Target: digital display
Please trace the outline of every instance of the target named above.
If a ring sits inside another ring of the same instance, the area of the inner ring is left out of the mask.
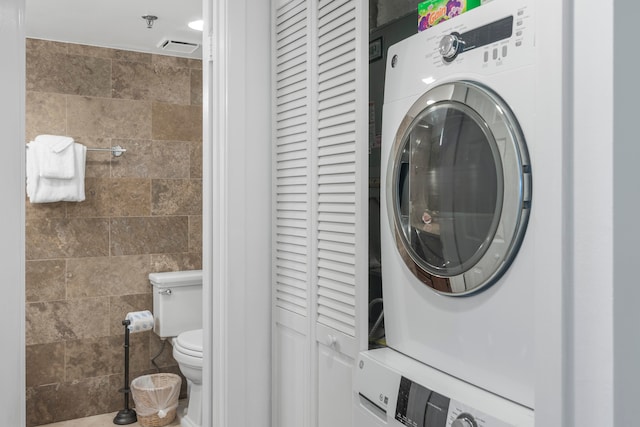
[[[513,32],[513,16],[509,16],[502,19],[475,29],[471,30],[460,35],[460,39],[464,42],[463,45],[462,52],[483,46],[511,37]]]

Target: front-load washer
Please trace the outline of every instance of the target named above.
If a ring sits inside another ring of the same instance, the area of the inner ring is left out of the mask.
[[[534,69],[535,56],[534,7],[533,0],[494,0],[392,46],[388,52],[382,134],[381,241],[386,340],[391,348],[452,376],[533,409],[534,398],[534,286],[533,241],[535,229],[535,202],[532,183],[537,169],[545,167],[531,162],[535,102]]]
[[[354,378],[354,427],[506,427],[511,426],[534,427],[534,413],[531,409],[502,398],[416,361],[389,348],[360,352],[357,362]]]

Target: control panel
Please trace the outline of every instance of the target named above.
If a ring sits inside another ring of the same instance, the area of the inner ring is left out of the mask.
[[[475,408],[452,399],[413,381],[403,376],[400,381],[398,396],[395,413],[395,419],[407,427],[508,427],[512,425],[486,414]]]
[[[533,411],[452,377],[388,348],[361,352],[358,362],[354,385],[356,394],[355,427],[367,427],[383,425],[394,427],[508,427],[514,426],[530,427],[534,425]]]
[[[492,1],[454,18],[448,20],[404,40],[390,47],[387,56],[387,73],[388,77],[385,81],[385,103],[392,102],[410,94],[423,93],[426,85],[430,85],[454,78],[464,74],[464,78],[472,80],[512,72],[519,74],[526,67],[533,69],[536,56],[536,25],[535,2],[528,0],[511,0],[507,1]],[[531,77],[525,76],[517,77],[521,82]]]
[[[451,66],[459,62],[466,63],[467,70],[471,63],[473,68],[480,67],[487,71],[495,69],[496,72],[506,65],[515,67],[527,64],[526,58],[531,58],[531,51],[534,47],[533,11],[530,6],[522,5],[506,15],[494,17],[487,21],[470,19],[473,12],[479,13],[482,8],[474,9],[465,20],[464,15],[450,21],[449,26],[437,27],[425,31],[425,39],[427,52],[426,56],[431,58],[431,64],[437,68]]]

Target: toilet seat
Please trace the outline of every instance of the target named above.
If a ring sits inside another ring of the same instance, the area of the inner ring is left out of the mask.
[[[178,335],[174,341],[174,349],[182,354],[201,359],[203,358],[203,329],[198,329],[196,330],[186,331]]]

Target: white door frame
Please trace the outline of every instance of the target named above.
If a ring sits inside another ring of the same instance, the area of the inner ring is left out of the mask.
[[[25,61],[25,29],[24,22],[25,0],[3,0],[0,4],[0,39],[6,43],[2,50],[3,63],[0,67],[0,137],[2,152],[0,158],[0,196],[5,208],[0,223],[0,250],[2,278],[2,307],[0,311],[0,323],[4,330],[3,343],[5,347],[0,362],[0,376],[3,386],[0,390],[0,425],[24,426],[26,421],[25,410],[25,270],[25,202],[24,186],[25,166],[25,150],[23,146],[25,131],[25,77],[24,73]]]
[[[203,0],[203,16],[205,23],[203,52],[203,259],[204,351],[210,362],[203,367],[203,426],[222,427],[269,427],[271,418],[270,398],[271,292],[271,189],[270,13],[269,3],[262,0]]]

